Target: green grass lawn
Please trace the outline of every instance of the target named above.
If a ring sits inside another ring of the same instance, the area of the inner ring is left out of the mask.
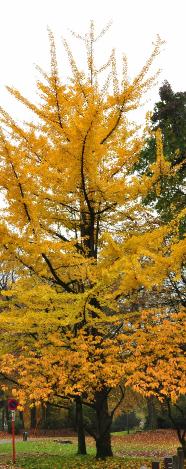
[[[176,439],[166,438],[163,434],[158,437],[151,432],[141,435],[135,435],[115,434],[112,438],[115,458],[110,458],[106,461],[96,461],[95,456],[95,446],[92,440],[88,437],[87,442],[88,456],[77,456],[77,440],[72,438],[73,443],[64,445],[53,439],[46,439],[26,442],[16,441],[16,465],[12,466],[11,461],[11,443],[4,443],[0,444],[0,467],[11,467],[22,469],[95,469],[139,469],[144,464],[150,469],[152,460],[160,460],[165,455],[175,453],[176,443]],[[2,465],[7,463],[7,466]]]
[[[95,460],[95,448],[91,445],[88,446],[88,456],[77,456],[77,446],[75,443],[67,445],[63,445],[54,441],[44,440],[42,441],[18,442],[16,444],[17,463],[16,467],[20,468],[35,469],[91,469],[98,468],[102,469],[106,468],[119,469],[119,468],[123,469],[128,468],[137,469],[141,466],[141,462],[144,461],[144,458],[135,458],[133,457],[131,462],[130,457],[122,458],[118,457],[112,458],[107,461],[99,462]],[[11,468],[11,443],[5,443],[0,445],[0,468],[2,463],[10,464]],[[146,461],[150,461],[148,458]]]
[[[116,436],[120,436],[127,435],[128,433],[128,431],[126,430],[122,431],[116,432],[111,433],[111,435]],[[131,430],[130,430],[129,434],[132,434],[135,432]]]

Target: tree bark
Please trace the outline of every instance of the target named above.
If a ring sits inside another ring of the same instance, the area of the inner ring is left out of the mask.
[[[83,410],[82,401],[80,396],[77,396],[75,400],[76,404],[76,425],[78,437],[78,454],[85,455],[87,454],[86,449],[85,433],[84,429],[83,416]]]
[[[185,438],[186,434],[185,436],[186,431],[183,430],[182,432],[180,429],[177,429],[177,434],[179,441],[181,445],[182,451],[183,449],[184,459],[186,459],[186,440]]]
[[[148,428],[152,430],[155,429],[157,429],[157,418],[156,411],[154,403],[154,398],[153,396],[149,396],[148,398],[147,396],[147,400],[148,418]]]
[[[6,417],[5,413],[5,409],[3,407],[2,412],[2,425],[1,430],[4,431],[5,421]]]
[[[36,407],[32,407],[34,408],[31,408],[31,428],[35,428],[36,426]]]
[[[113,456],[111,444],[110,426],[112,422],[112,418],[109,414],[108,403],[108,398],[107,391],[108,390],[104,389],[98,393],[97,391],[95,403],[97,421],[96,444],[96,451],[97,449],[96,458],[99,459],[104,459]]]
[[[29,405],[27,405],[24,410],[23,415],[24,430],[26,431],[30,431],[31,425],[31,411],[30,407],[27,406]]]
[[[184,456],[184,459],[186,459],[186,429],[185,425],[183,431],[177,424],[174,418],[173,418],[171,406],[170,400],[167,399],[166,403],[167,403],[168,414],[170,419],[173,424],[174,428],[176,429],[178,438],[180,443],[181,444]],[[184,416],[184,413],[181,408],[177,405],[178,410],[179,410],[181,415]]]
[[[184,439],[182,442],[182,449],[184,454],[184,458],[186,461],[186,442]]]

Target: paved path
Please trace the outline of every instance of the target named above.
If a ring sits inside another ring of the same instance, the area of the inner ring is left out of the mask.
[[[10,439],[2,439],[1,441],[0,439],[0,444],[7,443],[11,443],[12,440]],[[20,440],[15,440],[18,441],[22,441]],[[1,467],[1,466],[0,465],[0,467]]]
[[[74,441],[74,437],[68,437],[70,436],[65,437],[63,436],[55,437],[57,436],[49,437],[38,437],[30,436],[32,437],[28,437],[27,442],[32,441],[44,441],[51,440],[49,441],[67,440]],[[10,438],[6,438],[0,439],[0,444],[7,443],[11,443],[12,441],[11,436]],[[23,438],[20,436],[16,436],[15,438],[16,442],[23,442]]]

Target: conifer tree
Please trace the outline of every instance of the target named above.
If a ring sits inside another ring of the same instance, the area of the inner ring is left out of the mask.
[[[161,191],[157,195],[155,186],[145,199],[145,204],[153,203],[164,222],[174,218],[179,210],[185,206],[185,189],[186,167],[186,92],[174,92],[169,84],[166,80],[159,89],[160,100],[155,105],[150,119],[151,127],[150,134],[146,140],[141,157],[137,165],[139,171],[147,174],[150,170],[150,167],[156,159],[156,145],[155,132],[159,127],[162,133],[163,149],[166,160],[170,162],[170,169],[169,173],[161,176]],[[185,230],[185,220],[183,220],[179,230],[182,234]]]

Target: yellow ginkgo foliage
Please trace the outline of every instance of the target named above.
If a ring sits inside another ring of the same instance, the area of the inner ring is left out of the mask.
[[[1,160],[0,183],[5,201],[0,228],[1,238],[1,260],[4,270],[13,269],[15,273],[15,283],[1,295],[1,322],[3,333],[1,344],[1,369],[4,376],[13,378],[16,385],[14,391],[19,397],[21,403],[28,399],[33,402],[52,399],[57,395],[72,399],[78,396],[92,403],[96,411],[98,426],[96,440],[98,457],[112,455],[109,430],[112,419],[109,413],[107,400],[110,390],[118,385],[121,379],[132,386],[133,380],[132,375],[139,376],[139,387],[143,380],[142,367],[144,355],[132,350],[141,338],[138,334],[142,311],[138,308],[132,310],[130,306],[132,296],[145,288],[149,293],[155,284],[159,288],[170,274],[179,279],[184,255],[183,240],[179,240],[176,223],[162,227],[152,208],[145,208],[140,200],[158,180],[160,172],[167,172],[169,168],[162,155],[161,136],[157,134],[157,163],[152,167],[152,176],[140,176],[133,171],[143,145],[139,130],[130,119],[130,112],[138,108],[142,97],[152,84],[154,79],[148,75],[152,62],[158,54],[161,42],[158,37],[151,55],[143,68],[133,80],[129,81],[124,57],[123,76],[118,77],[114,50],[105,66],[98,67],[94,56],[97,40],[104,32],[96,37],[93,22],[87,35],[80,38],[86,46],[88,73],[80,72],[68,45],[64,40],[65,48],[71,65],[72,76],[65,84],[59,77],[53,33],[49,32],[51,51],[51,70],[48,74],[40,70],[42,78],[37,84],[40,100],[38,105],[32,103],[16,89],[8,88],[9,92],[33,113],[34,119],[20,126],[5,110],[1,109],[0,156]],[[148,330],[142,329],[141,334],[149,353]],[[101,73],[107,74],[104,86],[99,78]],[[172,389],[173,397],[181,391]],[[133,352],[135,363],[130,360]],[[133,333],[135,342],[130,339]],[[155,378],[152,374],[152,387]],[[150,325],[149,334],[153,332]]]

